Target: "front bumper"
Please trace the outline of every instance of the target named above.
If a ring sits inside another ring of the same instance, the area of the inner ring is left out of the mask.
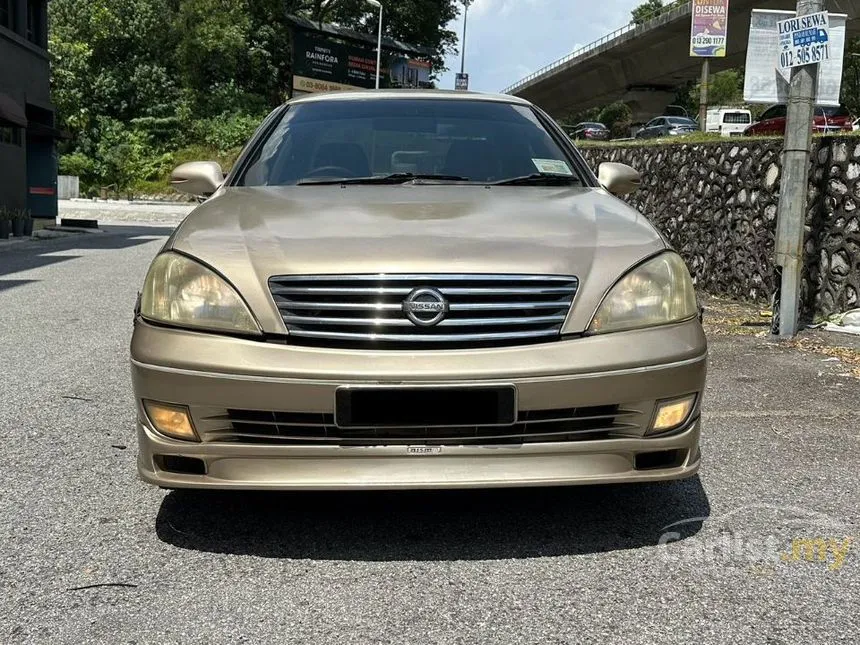
[[[169,488],[272,489],[361,489],[448,488],[563,485],[679,479],[695,474],[699,466],[699,403],[684,427],[666,436],[646,437],[658,401],[693,393],[701,400],[706,371],[706,342],[698,320],[679,325],[516,348],[446,351],[350,351],[287,346],[156,327],[138,321],[132,343],[132,374],[138,413],[139,473],[146,482]],[[507,445],[379,445],[369,446],[253,444],[212,440],[206,420],[227,409],[332,414],[336,388],[342,385],[466,385],[516,385],[520,412],[618,405],[637,412],[624,437]],[[142,398],[188,406],[203,442],[182,442],[162,436],[153,429],[142,407]],[[165,465],[165,456],[190,458],[203,467],[197,475]],[[647,455],[668,455],[668,460],[648,460]]]

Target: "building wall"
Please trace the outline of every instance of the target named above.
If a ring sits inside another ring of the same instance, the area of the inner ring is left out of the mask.
[[[31,43],[22,34],[0,27],[0,89],[20,102],[24,99],[41,107],[50,108],[50,83],[49,60],[46,48],[46,42],[43,37],[44,47]],[[18,0],[19,14],[26,10],[26,0]]]
[[[701,144],[659,144],[628,146],[586,147],[581,150],[595,171],[602,161],[623,162],[635,168],[643,175],[642,189],[627,197],[627,201],[647,216],[685,258],[699,287],[710,293],[758,301],[768,301],[774,289],[774,245],[782,166],[782,140],[732,141]],[[814,139],[806,218],[805,267],[802,290],[805,316],[839,313],[860,306],[860,137],[830,137]]]
[[[29,104],[53,113],[53,107],[50,101],[50,79],[49,58],[46,50],[47,40],[46,4],[42,2],[42,19],[39,28],[39,44],[26,40],[27,26],[26,20],[27,0],[14,0],[17,4],[15,30],[0,26],[0,91],[10,96],[24,109]],[[22,146],[17,146],[0,143],[0,204],[12,208],[24,208],[28,207],[27,156],[26,135],[22,132],[21,136]]]
[[[14,209],[24,209],[27,204],[26,179],[26,149],[23,144],[18,147],[0,143],[0,207],[4,206]]]

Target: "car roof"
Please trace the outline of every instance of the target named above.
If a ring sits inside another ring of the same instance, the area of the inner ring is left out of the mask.
[[[306,103],[333,101],[352,101],[372,99],[394,100],[401,99],[437,99],[454,101],[459,100],[478,100],[514,104],[532,107],[529,101],[511,95],[486,93],[457,90],[401,89],[386,90],[363,90],[328,92],[308,95],[288,100],[287,104],[294,105]]]

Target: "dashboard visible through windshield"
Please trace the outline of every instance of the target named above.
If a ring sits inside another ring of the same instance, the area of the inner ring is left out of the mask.
[[[526,180],[565,184],[580,183],[581,178],[570,156],[554,139],[531,108],[510,103],[491,101],[412,99],[315,100],[290,106],[251,156],[236,184],[242,186],[272,186],[321,184],[347,180],[351,183],[400,183],[411,180],[519,185]]]

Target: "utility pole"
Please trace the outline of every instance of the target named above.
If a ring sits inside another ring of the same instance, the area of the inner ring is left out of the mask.
[[[817,91],[818,63],[792,68],[787,114],[786,130],[783,154],[783,166],[778,213],[775,260],[776,269],[777,293],[774,299],[774,333],[778,332],[781,337],[794,337],[798,331],[801,277],[804,261],[803,256],[809,163],[812,139],[812,122]],[[825,11],[824,0],[797,0],[797,16]]]
[[[468,9],[473,0],[462,0],[465,9],[464,12],[464,17],[463,34],[461,48],[461,75],[465,73],[465,62],[466,40],[467,29]]]
[[[700,93],[699,122],[701,131],[707,132],[707,121],[708,101],[710,74],[710,70],[709,57],[703,58],[701,79],[700,84]]]
[[[379,0],[366,0],[367,3],[379,9],[378,30],[377,55],[376,67],[375,88],[377,91],[380,87],[381,63],[382,36],[383,20],[383,6]]]

